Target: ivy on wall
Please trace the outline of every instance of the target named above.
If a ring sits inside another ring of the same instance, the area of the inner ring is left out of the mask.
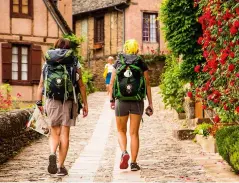
[[[197,42],[198,38],[202,35],[201,26],[197,21],[197,15],[198,9],[194,5],[194,0],[165,0],[162,4],[160,11],[160,18],[163,24],[163,31],[165,35],[165,40],[166,38],[168,49],[177,57],[182,57],[182,62],[180,65],[180,78],[186,82],[192,81],[196,79],[196,75],[197,75],[194,71],[194,67],[199,64],[203,62],[201,47]]]

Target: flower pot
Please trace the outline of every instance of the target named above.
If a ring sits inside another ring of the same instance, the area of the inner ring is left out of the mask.
[[[178,119],[183,120],[181,119],[186,119],[186,113],[178,113]]]
[[[210,135],[206,137],[205,137],[202,135],[197,134],[195,138],[198,144],[200,144],[202,148],[203,152],[215,153],[217,152],[216,141],[214,137]]]

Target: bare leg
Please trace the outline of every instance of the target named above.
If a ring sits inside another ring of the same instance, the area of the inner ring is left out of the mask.
[[[50,149],[51,154],[55,154],[58,146],[59,146],[60,140],[61,127],[59,126],[53,126],[55,127],[51,127],[51,131],[49,139],[49,143]]]
[[[131,157],[132,163],[135,163],[138,155],[139,147],[139,131],[140,123],[142,116],[140,115],[130,114],[130,128],[131,144]]]
[[[66,158],[69,146],[69,139],[70,127],[64,126],[62,126],[61,129],[60,143],[59,150],[59,167],[63,167],[64,166],[64,162]]]
[[[106,86],[107,95],[109,95],[109,85],[107,83]]]
[[[126,151],[127,147],[127,139],[126,135],[127,129],[127,125],[128,117],[130,116],[119,116],[121,117],[116,117],[117,126],[118,134],[118,139],[120,147],[122,151],[122,152]]]

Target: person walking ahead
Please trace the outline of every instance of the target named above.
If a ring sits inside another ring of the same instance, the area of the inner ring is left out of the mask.
[[[138,43],[134,40],[127,40],[124,46],[124,54],[120,54],[114,66],[115,69],[113,70],[110,85],[111,106],[115,104],[113,98],[116,98],[115,111],[118,134],[118,139],[122,154],[121,158],[120,169],[128,169],[128,161],[130,157],[127,151],[127,138],[126,134],[127,130],[127,123],[129,117],[130,119],[131,155],[131,170],[134,171],[141,170],[137,162],[137,157],[139,149],[139,129],[144,109],[144,99],[147,92],[147,96],[149,105],[146,110],[146,112],[149,116],[153,114],[153,106],[152,101],[151,90],[147,66],[141,57],[137,55],[139,48]]]
[[[79,92],[81,95],[84,106],[83,107],[83,117],[86,117],[88,114],[88,107],[87,103],[86,90],[84,84],[82,80],[82,76],[81,72],[80,65],[76,56],[75,57],[71,48],[71,42],[67,39],[60,38],[55,44],[54,49],[48,50],[45,56],[46,58],[46,62],[43,68],[37,92],[37,100],[36,104],[41,108],[42,104],[42,91],[44,91],[44,95],[46,100],[44,108],[50,122],[51,131],[49,139],[50,152],[49,161],[48,172],[51,174],[56,174],[60,176],[68,175],[68,173],[64,165],[68,150],[69,146],[69,135],[71,126],[75,126],[76,118],[78,115],[80,109],[79,106]],[[59,155],[58,160],[59,164],[57,168],[57,160],[56,151],[59,146]]]
[[[105,65],[104,72],[107,72],[105,76],[105,82],[106,86],[107,94],[109,94],[109,86],[111,78],[113,67],[114,59],[111,55],[109,58],[108,56],[107,62],[109,62]]]

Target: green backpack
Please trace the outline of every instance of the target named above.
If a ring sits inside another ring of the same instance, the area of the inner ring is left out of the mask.
[[[78,99],[79,89],[76,79],[77,65],[78,60],[77,60],[75,56],[73,55],[72,50],[60,49],[56,49],[58,50],[49,50],[46,55],[46,64],[43,70],[44,86],[44,95],[49,98],[52,98],[58,100],[65,101],[70,99],[74,99],[76,103]]]
[[[146,86],[145,81],[144,74],[142,70],[139,66],[139,62],[142,61],[141,57],[134,55],[125,55],[121,54],[120,56],[119,54],[119,62],[120,60],[119,66],[116,70],[116,75],[113,87],[113,94],[115,98],[124,101],[130,100],[133,101],[139,101],[144,99],[146,95]]]

